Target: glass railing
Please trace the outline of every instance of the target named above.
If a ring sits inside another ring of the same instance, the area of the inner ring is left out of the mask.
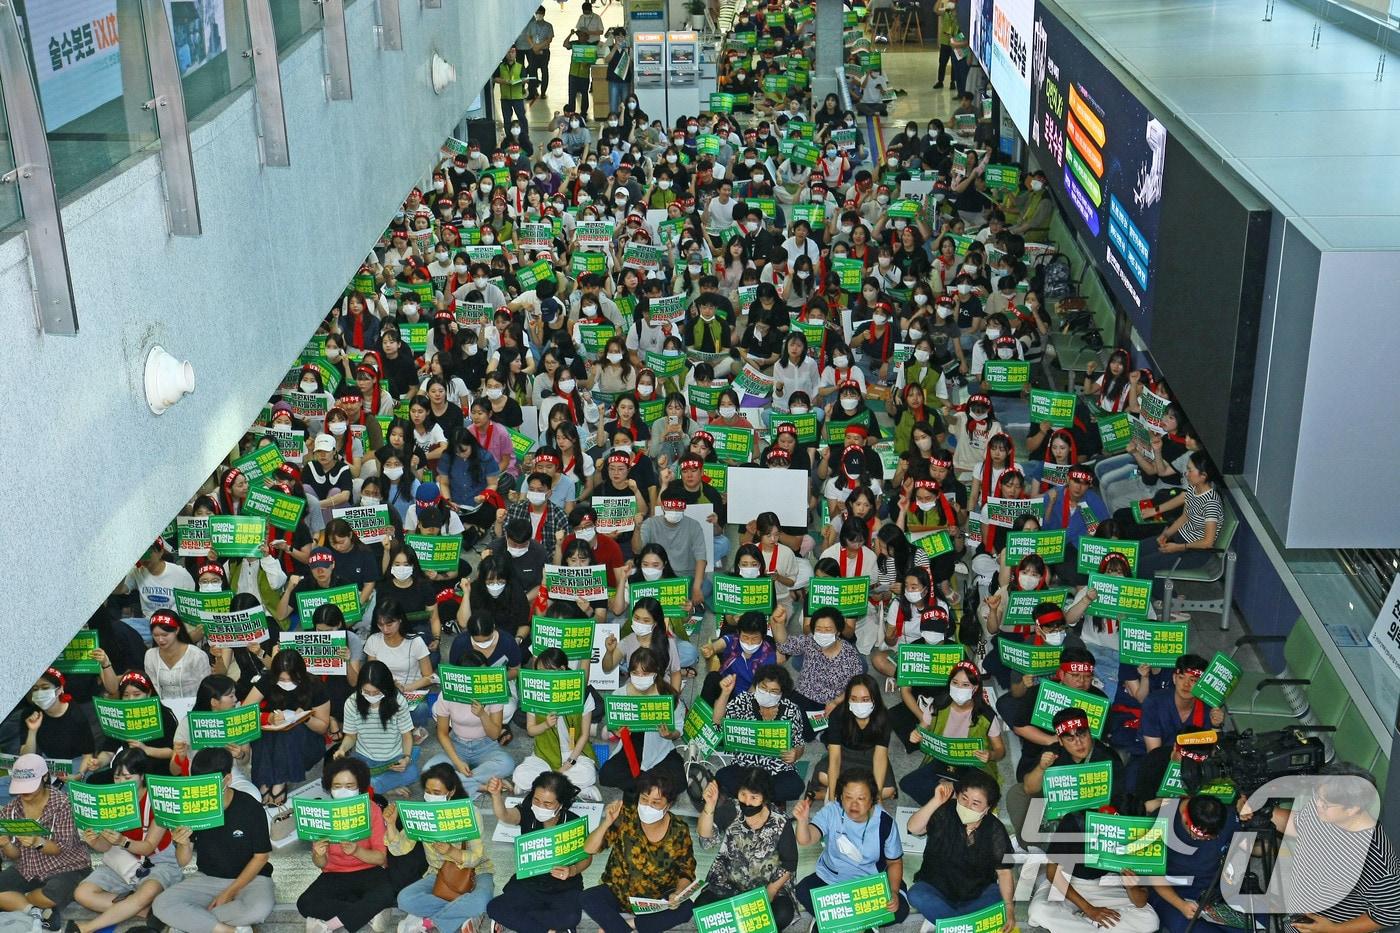
[[[167,7],[177,64],[180,70],[187,117],[192,129],[218,110],[225,101],[251,84],[253,76],[250,54],[251,47],[244,0],[169,0]]]
[[[17,184],[0,184],[0,230],[21,220],[22,214]],[[9,131],[8,117],[4,108],[3,97],[0,97],[0,175],[7,174],[15,168],[15,163]]]

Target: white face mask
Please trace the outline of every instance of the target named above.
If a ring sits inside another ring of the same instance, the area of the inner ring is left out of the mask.
[[[940,304],[937,308],[937,313],[940,319],[945,319],[951,316],[952,312],[951,308]]]
[[[737,414],[737,409],[733,406],[719,406],[718,412],[721,417],[727,419],[732,418]]]
[[[842,397],[840,400],[840,404],[843,410],[847,412],[851,412],[855,411],[859,404],[859,398]]]
[[[550,809],[532,805],[531,811],[535,818],[542,823],[555,818],[558,814],[557,810]]]
[[[760,575],[761,569],[755,566],[744,566],[739,568],[739,577],[750,579],[755,579]]]
[[[754,691],[755,700],[760,708],[770,709],[778,706],[781,700],[781,695],[776,693],[760,689]]]
[[[277,687],[285,691],[291,692],[296,690],[298,686],[295,682],[277,681]]]
[[[1025,572],[1019,572],[1017,577],[1019,586],[1023,590],[1032,590],[1038,588],[1042,578],[1039,575]]]
[[[371,495],[362,495],[360,502],[362,506],[378,505],[382,501],[380,497]]]
[[[58,700],[58,693],[56,689],[52,688],[31,691],[30,699],[33,704],[41,710],[47,710],[54,706]]]
[[[859,719],[869,718],[872,714],[874,710],[874,706],[873,702],[850,702],[849,709],[852,715]]]
[[[591,526],[575,528],[575,537],[579,540],[586,542],[592,542],[596,537],[597,532],[595,527]]]
[[[908,336],[911,341],[917,340],[923,336],[923,331],[917,328],[910,328],[908,332]],[[926,296],[918,296],[921,297],[925,297],[926,300]]]
[[[607,360],[611,363],[616,364],[620,364],[623,358],[623,353],[613,352],[606,355]]]
[[[638,690],[644,691],[649,690],[653,687],[656,681],[656,675],[652,674],[644,675],[630,675],[629,679],[632,686]]]
[[[808,406],[802,405],[792,405],[790,410],[794,414],[802,414],[808,412],[809,410]]]
[[[465,356],[470,357],[474,357],[478,352],[478,348],[476,344],[468,344],[463,347]]]
[[[1002,332],[1000,328],[987,328],[985,332],[987,339],[994,341],[1001,336]]]
[[[814,632],[812,636],[813,641],[820,647],[824,648],[829,647],[835,643],[837,636],[835,633],[825,632]]]
[[[1004,360],[1011,359],[1014,355],[1014,349],[1009,347],[997,348],[997,354],[998,358]]]
[[[1047,645],[1056,646],[1063,645],[1068,634],[1062,630],[1061,631],[1049,632],[1044,635],[1044,639]]]
[[[486,584],[486,591],[493,597],[498,597],[505,591],[507,584],[504,582],[493,582]]]
[[[1043,187],[1043,183],[1039,180],[1033,180],[1031,183],[1032,190],[1037,192],[1041,191]]]
[[[405,468],[401,467],[390,467],[385,469],[384,472],[385,477],[391,481],[396,482],[402,478]]]
[[[394,578],[400,580],[407,580],[411,578],[413,574],[413,568],[409,565],[395,565],[391,567],[391,573]]]
[[[639,396],[643,398],[650,398],[654,393],[654,386],[647,384],[643,384],[636,387],[636,391]]]
[[[483,653],[490,651],[494,645],[494,641],[478,641],[472,638],[471,642],[474,648]]]
[[[423,802],[445,802],[450,798],[445,794],[434,794],[425,792],[423,796]]]
[[[343,436],[348,428],[348,424],[345,422],[333,422],[328,424],[328,429],[331,434],[337,436]]]
[[[520,547],[507,546],[508,553],[513,557],[519,558],[524,556],[529,550],[528,545]]]
[[[937,630],[924,630],[920,632],[921,639],[928,644],[941,644],[945,639],[944,633]]]
[[[531,490],[526,493],[526,498],[531,505],[538,506],[543,505],[549,494],[543,491]]]
[[[200,583],[198,588],[200,592],[211,593],[216,593],[222,591],[222,584],[218,582],[213,582],[211,583]]]
[[[572,379],[566,379],[560,381],[558,385],[560,392],[565,394],[573,392],[576,386],[576,381]]]
[[[667,523],[678,524],[684,517],[686,513],[682,510],[675,510],[667,509],[662,512]]]
[[[950,687],[949,690],[950,697],[954,703],[961,705],[965,704],[971,701],[975,694],[975,688],[969,687]]]
[[[848,356],[844,355],[833,355],[832,362],[835,367],[839,369],[843,369],[848,367],[850,361]]]
[[[922,363],[927,363],[930,358],[930,351],[920,349],[914,351],[914,356],[917,362]]]
[[[971,285],[967,283],[962,283],[957,286],[958,294],[965,296],[969,295],[971,292]]]
[[[373,706],[377,706],[384,699],[384,695],[381,693],[371,695],[366,693],[361,694],[366,702]]]
[[[304,393],[314,393],[317,389],[317,383],[312,380],[302,380],[299,385],[300,390]]]
[[[643,578],[648,581],[655,581],[661,578],[664,568],[651,566],[642,566],[641,570]],[[665,513],[668,521],[672,521],[671,516],[673,513],[669,511]],[[681,517],[685,514],[681,512],[679,513],[674,513]],[[677,522],[681,519],[677,517],[673,522]]]
[[[498,387],[486,387],[485,394],[488,399],[493,401],[498,400],[503,396],[503,389]]]
[[[641,822],[648,825],[654,824],[658,822],[666,816],[667,811],[639,803],[637,807],[638,817]]]
[[[883,314],[873,314],[872,319],[873,323],[878,326],[883,326],[888,321],[888,317]]]
[[[354,788],[332,788],[330,794],[333,799],[346,799],[357,796],[358,790]]]
[[[922,590],[905,588],[905,596],[908,602],[915,604],[919,603],[923,598],[925,594]]]
[[[654,629],[654,624],[644,622],[634,619],[632,623],[632,632],[640,637],[645,637],[650,635]]]

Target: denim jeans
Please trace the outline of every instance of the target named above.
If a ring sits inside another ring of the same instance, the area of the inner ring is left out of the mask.
[[[994,882],[973,899],[965,901],[950,901],[936,888],[926,882],[918,881],[910,888],[907,894],[910,904],[929,921],[935,923],[940,920],[959,916],[991,906],[1001,900],[1001,896],[998,884]]]
[[[374,790],[382,794],[394,789],[410,786],[418,781],[420,771],[419,766],[420,748],[414,747],[411,753],[411,760],[407,768],[403,771],[388,770],[371,777],[371,784]],[[398,762],[398,758],[387,761],[375,761],[360,753],[358,749],[352,749],[351,754],[366,764],[372,771],[376,768]]]
[[[432,920],[435,927],[444,933],[456,933],[467,920],[483,915],[494,894],[494,879],[491,874],[477,873],[474,890],[451,901],[446,901],[432,894],[436,880],[436,873],[431,873],[398,892],[397,906],[406,913]]]
[[[410,711],[411,721],[415,727],[428,727],[433,725],[434,719],[431,709],[438,698],[438,692],[434,689],[429,692],[420,705]]]
[[[479,792],[492,777],[509,778],[515,769],[515,760],[493,739],[485,737],[462,741],[454,735],[451,740],[457,755],[473,772],[470,776],[458,774],[468,795],[473,796]],[[441,753],[429,759],[424,770],[440,763],[451,763],[451,759],[445,754]]]

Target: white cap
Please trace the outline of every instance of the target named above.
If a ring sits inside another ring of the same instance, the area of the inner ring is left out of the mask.
[[[314,451],[334,451],[336,448],[336,442],[333,436],[326,433],[322,433],[317,436],[314,444]]]

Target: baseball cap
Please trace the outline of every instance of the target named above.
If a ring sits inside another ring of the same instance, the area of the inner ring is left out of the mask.
[[[48,774],[48,768],[43,756],[31,753],[22,755],[10,766],[10,794],[27,794],[36,791],[40,786],[44,777]]]
[[[323,433],[318,435],[314,443],[314,451],[318,452],[323,451],[334,451],[336,448],[336,442],[332,435]]]
[[[323,547],[319,547],[313,550],[308,560],[309,567],[332,567],[335,563],[335,557],[333,551],[329,548]]]

